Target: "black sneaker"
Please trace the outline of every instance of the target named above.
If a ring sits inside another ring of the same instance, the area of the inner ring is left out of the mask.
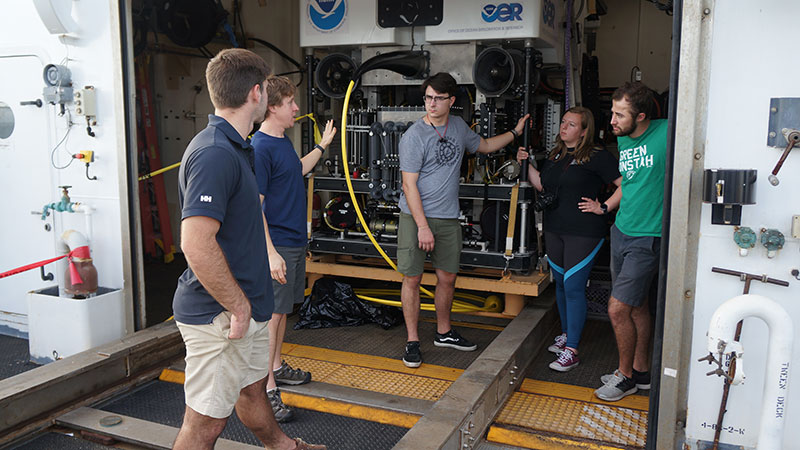
[[[477,345],[470,342],[461,336],[458,332],[452,329],[448,332],[444,334],[436,333],[436,336],[434,340],[434,345],[440,347],[448,347],[463,351],[473,351],[477,349]]]
[[[628,378],[618,371],[617,370],[605,384],[595,391],[595,395],[602,400],[611,401],[617,401],[629,395],[636,393],[638,390],[636,383],[633,378]]]
[[[405,352],[403,358],[404,365],[410,368],[416,368],[420,366],[422,362],[422,359],[420,349],[420,343],[417,341],[412,341],[406,343]]]
[[[273,373],[276,384],[299,385],[310,382],[312,377],[309,372],[292,368],[286,361],[282,361],[281,367],[273,371]]]
[[[636,382],[636,387],[641,390],[649,390],[651,386],[650,381],[650,371],[640,372],[634,369],[632,375],[633,380]],[[617,369],[613,374],[608,374],[601,376],[601,380],[602,384],[607,384],[612,378],[615,374],[619,374]]]

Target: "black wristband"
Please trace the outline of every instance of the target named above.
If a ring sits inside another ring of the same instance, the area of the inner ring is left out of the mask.
[[[608,212],[608,205],[606,203],[602,203],[600,206],[601,210],[602,210],[603,214],[607,214]]]
[[[519,135],[516,131],[516,130],[512,128],[512,129],[509,130],[512,134],[514,138],[515,139],[519,137]]]
[[[325,150],[321,145],[317,144],[314,147],[314,149],[319,149],[322,154],[324,155]]]

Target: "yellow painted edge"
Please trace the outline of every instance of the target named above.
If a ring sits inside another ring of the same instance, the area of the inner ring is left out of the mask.
[[[175,383],[180,384],[184,384],[185,380],[185,372],[171,369],[164,369],[160,375],[159,380],[167,382]]]
[[[467,328],[480,329],[494,331],[503,331],[505,328],[501,326],[494,325],[473,323],[467,322],[451,321],[451,325]],[[432,323],[436,323],[436,319],[430,318],[420,318],[419,321],[424,322]]]
[[[585,402],[632,409],[647,412],[649,409],[649,398],[637,395],[631,395],[615,402],[610,402],[602,400],[595,396],[593,388],[589,388],[536,380],[525,378],[521,385],[519,391],[533,394],[542,395]]]
[[[463,373],[462,369],[453,368],[423,363],[419,368],[407,368],[399,358],[397,359],[333,350],[296,344],[283,343],[282,354],[291,356],[311,359],[353,366],[390,371],[423,377],[439,379],[453,382]]]
[[[326,413],[390,425],[406,428],[411,428],[419,420],[420,416],[360,405],[349,404],[344,402],[282,391],[281,398],[287,405],[298,408]]]
[[[388,370],[401,373],[450,381],[455,381],[464,370],[429,364],[425,364],[415,369],[405,367],[401,361],[388,358],[324,349],[296,344],[283,343],[282,354],[348,365],[352,365],[380,370]],[[632,395],[615,402],[604,401],[594,396],[594,389],[557,383],[535,380],[525,378],[518,391],[534,394],[632,409],[647,412],[649,408],[649,397]],[[165,368],[158,379],[183,385],[185,377],[184,372]]]
[[[625,447],[612,446],[588,442],[576,441],[564,437],[541,435],[507,429],[495,426],[491,426],[487,436],[487,441],[501,444],[540,450],[618,450]]]

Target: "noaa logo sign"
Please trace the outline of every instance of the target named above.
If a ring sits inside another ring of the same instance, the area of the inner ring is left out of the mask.
[[[334,31],[343,23],[346,15],[347,8],[347,4],[346,0],[310,0],[308,8],[308,16],[311,23],[317,30],[324,32]]]
[[[521,14],[524,7],[519,3],[501,3],[497,5],[491,4],[487,4],[482,8],[481,16],[484,21],[489,23],[497,21],[502,22],[513,21],[517,20],[521,21],[522,19]]]

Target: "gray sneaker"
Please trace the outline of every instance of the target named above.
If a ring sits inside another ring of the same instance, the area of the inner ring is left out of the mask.
[[[632,377],[636,383],[637,389],[642,390],[649,390],[651,386],[650,381],[650,372],[639,372],[634,369]],[[602,375],[600,379],[603,385],[608,384],[610,380],[615,376],[613,375],[619,375],[619,370],[617,369],[612,374],[608,374]]]
[[[293,411],[286,405],[282,402],[280,390],[277,388],[271,391],[267,391],[267,396],[272,408],[276,421],[280,423],[288,422],[293,419]]]
[[[629,395],[636,393],[638,389],[635,381],[631,378],[626,377],[619,372],[615,372],[607,382],[594,392],[597,397],[603,400],[610,401],[617,401]]]
[[[273,371],[273,374],[276,384],[297,385],[305,384],[311,381],[311,376],[310,372],[307,372],[300,369],[294,369],[284,360],[282,360],[282,364],[278,369]]]
[[[558,355],[565,349],[565,345],[567,340],[567,336],[565,332],[555,337],[553,344],[549,346],[547,350]]]

